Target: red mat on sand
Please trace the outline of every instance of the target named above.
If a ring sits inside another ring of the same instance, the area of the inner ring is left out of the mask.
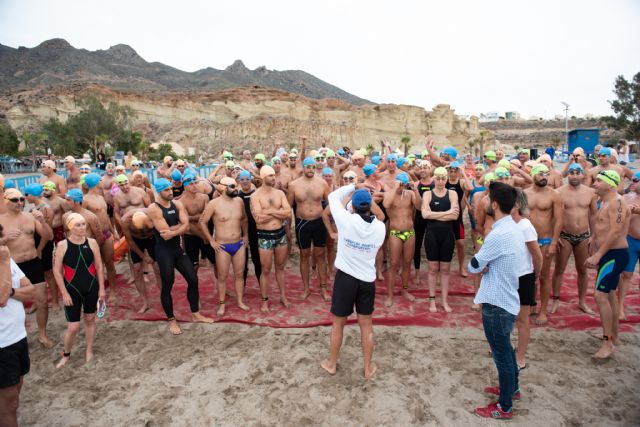
[[[251,311],[245,313],[236,306],[234,297],[227,297],[226,315],[216,321],[241,323],[284,328],[309,327],[331,324],[330,303],[321,300],[317,278],[312,280],[312,295],[305,301],[298,301],[303,289],[300,276],[297,269],[286,269],[286,280],[287,295],[293,305],[288,310],[279,304],[279,293],[272,273],[270,297],[271,313],[266,315],[259,312],[260,298],[256,278],[250,275],[245,292],[245,303],[251,307]],[[374,323],[380,325],[451,327],[477,326],[481,324],[481,314],[471,309],[473,294],[471,279],[461,277],[456,273],[452,273],[451,280],[450,304],[453,309],[453,313],[445,313],[442,309],[438,295],[438,313],[428,313],[426,280],[418,287],[410,284],[410,292],[418,299],[412,303],[399,295],[395,297],[393,308],[384,307],[385,282],[378,282],[374,316]],[[160,305],[159,291],[154,285],[150,292],[152,308],[144,314],[137,314],[141,301],[134,286],[125,284],[123,276],[118,276],[118,284],[116,289],[117,303],[109,306],[108,315],[109,320],[140,320],[155,321],[167,319]],[[577,308],[576,272],[566,272],[561,292],[561,306],[556,314],[551,315],[547,328],[581,330],[600,327],[599,316],[588,316]],[[199,272],[201,313],[214,317],[218,307],[218,298],[210,268],[201,268]],[[634,275],[630,291],[627,297],[627,320],[621,323],[621,331],[631,331],[634,325],[640,323],[640,293],[638,289],[638,276]],[[179,321],[190,321],[191,316],[186,296],[186,285],[181,275],[176,272],[176,282],[172,291],[175,315]],[[592,295],[596,272],[590,271],[589,287],[587,302],[592,309],[598,312]],[[233,291],[233,283],[229,278],[226,288]],[[399,279],[396,288],[398,293],[401,287]],[[349,320],[355,323],[355,315]]]

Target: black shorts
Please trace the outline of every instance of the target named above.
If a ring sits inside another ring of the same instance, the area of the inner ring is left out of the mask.
[[[215,254],[213,248],[209,245],[204,242],[201,237],[192,235],[185,234],[183,237],[185,251],[194,266],[199,264],[200,258],[202,257],[207,258],[213,265],[215,262]]]
[[[519,277],[519,283],[518,292],[521,306],[532,306],[536,305],[535,298],[535,273],[530,273]]]
[[[331,309],[330,310],[333,315],[340,317],[347,317],[353,313],[354,307],[357,314],[364,315],[370,315],[374,312],[375,290],[375,282],[367,282],[359,280],[348,274],[338,269],[334,281]]]
[[[314,220],[305,220],[296,218],[295,223],[295,228],[296,238],[300,249],[307,249],[311,247],[312,241],[314,247],[326,247],[326,240],[327,232],[321,217]]]
[[[71,285],[66,285],[66,289],[70,296],[72,301],[72,306],[64,306],[65,315],[67,322],[79,322],[81,318],[81,313],[90,314],[96,313],[99,296],[99,288],[97,280],[93,285],[80,291]]]
[[[52,270],[53,264],[53,258],[54,244],[52,240],[51,240],[46,243],[43,249],[41,258],[42,265],[45,272]]]
[[[629,258],[628,248],[621,249],[611,249],[605,253],[600,260],[598,266],[598,271],[595,289],[601,292],[608,293],[617,289],[621,273],[627,265]]]
[[[9,346],[0,349],[0,389],[14,386],[19,384],[21,377],[27,374],[30,370],[30,363],[27,338],[26,337],[21,340]]]
[[[17,264],[21,270],[33,285],[45,282],[43,263],[42,263],[41,259],[36,257],[30,260],[22,262]]]
[[[107,205],[107,213],[110,219],[114,217],[114,207],[112,205],[108,204]]]
[[[455,240],[464,240],[465,236],[464,229],[463,221],[461,217],[456,221],[452,223],[452,226]]]
[[[427,260],[433,262],[451,262],[455,245],[455,237],[452,227],[442,226],[434,226],[430,224],[427,228],[425,235],[425,245]]]
[[[155,251],[155,241],[153,237],[150,237],[146,239],[141,239],[133,237],[134,242],[140,249],[143,253],[146,250],[151,258],[156,262]],[[143,261],[135,252],[130,250],[131,261],[134,265]]]

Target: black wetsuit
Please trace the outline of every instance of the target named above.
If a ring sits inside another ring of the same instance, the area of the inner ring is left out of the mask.
[[[84,242],[78,245],[73,243],[67,238],[67,247],[63,259],[63,271],[65,287],[72,300],[72,306],[64,306],[65,315],[68,322],[80,322],[82,308],[86,314],[96,313],[99,294],[99,283],[97,277],[93,253],[86,237]]]
[[[248,239],[249,247],[245,249],[246,251],[247,257],[243,274],[245,285],[248,273],[248,261],[249,253],[250,251],[256,277],[259,281],[261,274],[261,266],[259,252],[257,230],[256,222],[252,215],[250,207],[250,196],[255,193],[255,189],[245,194],[241,189],[238,193],[243,201],[248,222]]]
[[[460,178],[456,184],[452,184],[447,180],[445,187],[456,192],[458,197],[459,211],[458,218],[453,222],[452,227],[454,232],[455,240],[459,240],[464,239],[464,229],[462,217],[462,204],[463,200],[464,192],[460,183]]]
[[[414,266],[416,270],[420,270],[421,256],[422,248],[426,232],[427,222],[422,216],[421,209],[417,209],[415,213],[414,223],[415,237]],[[434,188],[434,181],[427,185],[418,181],[417,188],[421,197],[423,197],[425,192],[430,191]]]
[[[174,319],[173,306],[171,292],[175,279],[175,268],[179,271],[185,279],[187,283],[187,296],[192,314],[199,311],[199,302],[198,279],[194,268],[188,256],[180,244],[180,237],[176,236],[166,241],[155,228],[153,231],[156,242],[155,249],[156,260],[158,264],[162,283],[161,292],[161,302],[168,319]],[[163,218],[170,227],[180,224],[178,210],[171,200],[169,207],[165,208],[156,202],[162,213]]]
[[[455,245],[455,238],[452,224],[456,221],[446,221],[429,219],[427,222],[427,227],[425,239],[425,248],[428,261],[437,262],[451,262]],[[448,189],[443,197],[439,197],[431,190],[431,196],[430,209],[434,212],[444,212],[451,209],[451,203]]]

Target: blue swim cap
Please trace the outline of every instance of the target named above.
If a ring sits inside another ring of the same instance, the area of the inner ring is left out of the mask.
[[[83,194],[81,190],[77,188],[73,188],[68,190],[66,194],[66,198],[70,199],[75,202],[80,203],[82,203],[83,199]]]
[[[396,161],[397,167],[399,168],[403,166],[406,163],[407,159],[405,157],[399,156]]]
[[[453,158],[457,158],[458,153],[456,149],[454,147],[450,146],[451,147],[447,147],[442,150],[442,153],[447,154],[451,157]]]
[[[303,161],[303,167],[309,166],[313,166],[317,163],[316,162],[313,158],[309,157],[306,157]]]
[[[165,178],[161,178],[157,180],[156,180],[154,184],[155,190],[159,193],[164,190],[171,187],[171,183],[166,179]]]
[[[571,171],[575,170],[579,170],[580,172],[584,172],[584,170],[582,166],[578,163],[574,163],[570,165],[568,170]],[[638,173],[637,171],[636,173]]]
[[[329,167],[325,167],[322,171],[322,175],[334,175],[334,170]]]
[[[85,178],[85,183],[89,189],[91,189],[97,186],[101,179],[101,178],[98,174],[94,173],[90,173],[90,174],[85,175],[84,180]]]
[[[386,159],[387,161],[394,160],[392,161],[397,161],[398,157],[397,154],[393,153],[386,155]]]
[[[369,208],[372,202],[372,198],[370,192],[364,189],[359,189],[354,192],[352,196],[352,204],[354,208]]]
[[[380,162],[381,161],[381,157],[379,155],[375,155],[371,157],[371,162],[375,165],[377,166]]]
[[[366,177],[370,176],[374,173],[375,173],[377,169],[375,165],[370,163],[367,163],[363,168],[363,172]]]
[[[338,155],[343,156],[345,155],[345,151],[342,149],[338,149],[336,152]]]
[[[6,179],[4,183],[4,189],[16,188],[16,186],[13,180],[9,179]]]
[[[182,180],[183,184],[185,188],[192,184],[196,183],[197,181],[197,177],[195,174],[191,173],[185,173]]]
[[[608,147],[604,147],[599,150],[598,155],[604,155],[611,156],[612,154],[611,149]]]
[[[409,177],[406,173],[402,172],[396,176],[396,181],[398,181],[402,183],[403,184],[408,184],[409,182]]]
[[[450,169],[451,168],[460,168],[461,166],[461,165],[458,161],[454,161],[449,164]]]
[[[171,173],[171,177],[173,181],[181,181],[182,179],[182,173],[176,169]]]
[[[29,185],[25,188],[25,195],[31,195],[29,196],[39,197],[42,195],[43,187],[40,183],[34,183]]]
[[[638,179],[640,179],[640,171],[636,172],[635,172],[633,176],[633,178]]]
[[[247,179],[247,178],[251,180],[252,178],[252,176],[250,172],[246,170],[243,170],[239,173],[238,178],[241,179]]]

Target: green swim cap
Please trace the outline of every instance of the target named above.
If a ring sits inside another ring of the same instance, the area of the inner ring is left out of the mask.
[[[46,181],[42,186],[44,190],[56,191],[56,186],[54,182],[50,181]]]
[[[115,180],[117,184],[125,184],[129,182],[128,178],[127,176],[123,174],[120,174],[116,176]]]

